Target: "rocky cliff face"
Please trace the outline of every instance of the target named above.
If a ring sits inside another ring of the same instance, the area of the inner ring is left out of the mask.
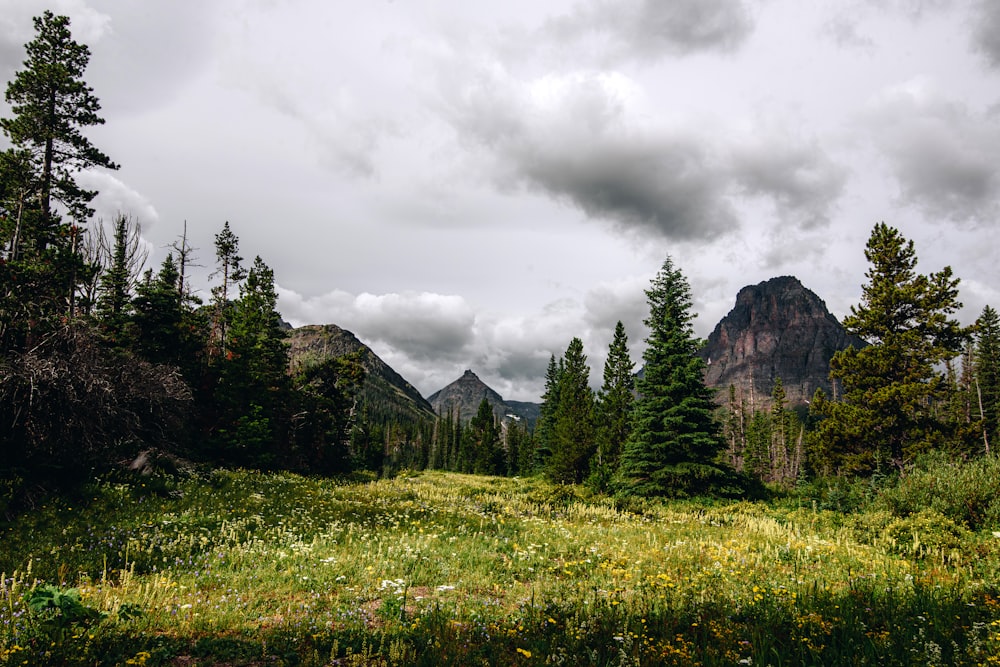
[[[835,352],[849,346],[862,347],[865,341],[848,334],[819,297],[793,277],[785,276],[772,279],[756,285],[744,287],[738,294],[735,307],[719,322],[701,353],[707,364],[705,379],[707,385],[720,389],[719,402],[728,401],[728,387],[734,385],[744,400],[762,409],[768,405],[775,379],[780,377],[790,405],[800,404],[810,399],[817,388],[821,388],[830,396],[829,362]]]
[[[461,377],[430,396],[428,400],[440,416],[450,413],[454,414],[457,409],[461,420],[467,421],[476,415],[480,404],[484,398],[489,402],[496,416],[502,420],[525,420],[531,428],[537,418],[538,404],[512,401],[507,402],[494,390],[487,385],[471,370],[466,370]]]

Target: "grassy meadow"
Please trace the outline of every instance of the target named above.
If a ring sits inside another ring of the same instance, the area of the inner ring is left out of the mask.
[[[992,531],[994,493],[981,490],[977,506],[958,476],[919,478],[880,492],[862,484],[814,487],[769,503],[618,501],[536,479],[489,478],[438,472],[403,474],[391,479],[349,482],[242,471],[213,471],[180,477],[122,478],[92,485],[78,497],[50,502],[22,515],[0,533],[0,665],[51,664],[190,665],[967,665],[1000,663],[1000,534]],[[996,479],[999,465],[988,461],[968,474]],[[947,494],[964,494],[949,508]]]

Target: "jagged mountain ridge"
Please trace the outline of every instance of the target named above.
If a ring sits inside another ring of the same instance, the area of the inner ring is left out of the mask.
[[[434,408],[415,388],[364,344],[351,332],[332,324],[322,325],[306,325],[288,331],[289,355],[292,368],[361,351],[362,362],[367,374],[361,391],[367,400],[380,402],[382,410],[412,419],[423,420],[435,418]]]
[[[502,420],[514,418],[526,421],[531,429],[537,419],[539,406],[535,403],[515,401],[505,401],[501,395],[487,385],[471,370],[466,370],[462,376],[445,387],[429,396],[428,400],[439,415],[458,412],[459,418],[463,421],[468,421],[477,414],[479,406],[484,398],[489,402],[496,416]]]
[[[719,402],[728,400],[728,387],[736,387],[742,399],[759,407],[768,406],[775,379],[781,378],[789,404],[802,404],[809,400],[817,388],[822,388],[830,396],[829,363],[834,353],[850,346],[861,347],[867,344],[862,339],[849,334],[827,308],[825,302],[793,276],[782,276],[740,289],[733,309],[717,324],[700,354],[706,362],[705,383],[719,389]]]

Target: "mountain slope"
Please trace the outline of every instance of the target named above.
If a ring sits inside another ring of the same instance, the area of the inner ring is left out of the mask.
[[[818,387],[830,395],[829,362],[835,352],[851,345],[861,347],[866,343],[858,337],[849,335],[819,297],[791,276],[782,276],[740,290],[734,307],[716,326],[701,353],[708,365],[705,374],[706,384],[720,389],[719,402],[728,400],[728,386],[735,385],[746,401],[760,407],[767,405],[776,378],[780,377],[790,404],[802,404],[809,400]]]
[[[440,416],[457,410],[462,421],[467,421],[476,415],[479,405],[484,398],[488,401],[497,417],[501,419],[510,419],[525,420],[531,429],[538,415],[538,404],[515,401],[504,401],[501,395],[487,385],[471,370],[466,370],[461,377],[430,396],[428,400]]]
[[[350,332],[332,324],[322,325],[309,325],[292,329],[288,335],[289,349],[292,369],[360,351],[363,365],[367,371],[362,391],[363,398],[376,413],[413,420],[435,419],[434,408],[416,389]]]

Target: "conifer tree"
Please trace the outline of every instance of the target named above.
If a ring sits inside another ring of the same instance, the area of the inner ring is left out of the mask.
[[[594,414],[594,394],[589,385],[589,369],[580,338],[573,338],[566,351],[558,385],[558,402],[553,416],[552,449],[547,468],[551,480],[561,483],[581,483],[589,471],[591,458],[596,448]]]
[[[43,224],[49,224],[53,218],[51,202],[54,199],[64,205],[72,218],[81,224],[94,213],[87,205],[97,193],[81,189],[74,180],[74,173],[91,167],[118,168],[113,162],[90,142],[81,132],[81,128],[103,124],[104,120],[99,116],[100,104],[92,89],[81,79],[90,59],[90,48],[73,40],[70,30],[70,19],[45,10],[42,16],[33,19],[37,37],[26,45],[27,60],[6,89],[6,98],[15,117],[0,120],[0,127],[15,146],[28,151],[37,179],[38,195]],[[48,239],[42,238],[42,250]]]
[[[994,445],[1000,437],[1000,319],[996,310],[986,305],[976,323],[975,380],[977,384],[977,401],[980,406],[981,417],[983,422],[983,438],[986,451],[990,452],[990,444]]]
[[[614,486],[620,493],[649,496],[684,496],[718,489],[730,475],[713,462],[723,445],[713,414],[712,392],[703,382],[704,363],[697,354],[701,344],[693,333],[690,289],[686,279],[668,256],[646,293],[650,311],[645,323],[649,327],[644,372],[637,384],[639,395],[634,408],[631,434],[625,444]]]
[[[102,123],[99,101],[81,78],[91,56],[88,48],[72,40],[68,18],[47,12],[34,19],[36,37],[25,46],[28,55],[23,67],[8,84],[5,95],[14,116],[0,119],[0,127],[13,146],[0,154],[0,348],[4,351],[30,348],[42,335],[77,315],[77,294],[92,281],[97,268],[83,258],[83,223],[93,212],[88,205],[96,193],[79,188],[73,177],[78,170],[93,167],[118,168],[81,133],[82,128]],[[64,223],[53,207],[53,201],[62,205],[76,224]]]
[[[952,277],[950,266],[925,276],[915,272],[917,261],[913,243],[884,223],[876,224],[864,252],[870,264],[861,304],[853,307],[843,323],[847,331],[866,340],[870,345],[836,352],[831,362],[831,379],[842,381],[843,401],[824,401],[825,417],[814,434],[821,454],[834,469],[844,473],[872,474],[883,464],[899,470],[916,454],[940,447],[951,438],[948,420],[942,419],[937,411],[949,386],[939,367],[960,352],[966,332],[952,316],[961,306],[957,298],[958,279]]]
[[[559,384],[563,368],[564,359],[560,358],[558,365],[554,355],[550,355],[550,359],[547,367],[544,391],[536,425],[535,439],[536,443],[534,469],[544,469],[552,452],[554,433],[555,415],[558,409],[559,395]]]
[[[215,237],[217,267],[212,276],[221,276],[221,282],[212,289],[212,339],[213,351],[217,356],[226,357],[228,353],[228,330],[232,312],[232,305],[231,301],[234,289],[248,275],[242,265],[243,258],[239,254],[239,239],[231,230],[227,220],[222,230]]]
[[[277,299],[272,271],[258,255],[240,288],[240,298],[234,304],[227,353],[221,364],[221,374],[218,395],[226,417],[223,421],[229,447],[239,450],[236,458],[241,462],[268,467],[274,463],[272,446],[278,443],[283,416],[282,409],[287,399],[290,381],[288,374],[288,348],[276,309]]]
[[[593,482],[600,489],[606,488],[614,471],[616,470],[623,446],[628,437],[634,397],[635,380],[633,374],[634,365],[629,354],[627,337],[622,322],[618,320],[603,372],[603,384],[597,398],[597,451],[594,459]]]

